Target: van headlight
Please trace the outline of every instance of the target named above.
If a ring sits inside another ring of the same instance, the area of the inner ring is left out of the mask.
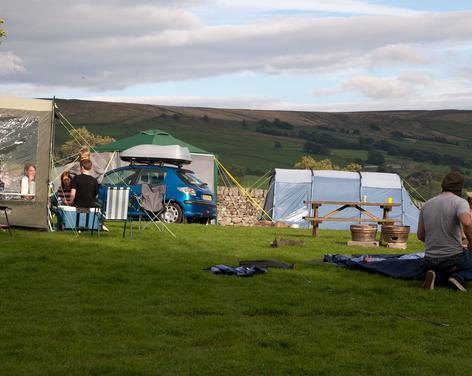
[[[194,189],[193,188],[185,187],[178,187],[177,190],[184,193],[188,194],[192,196],[196,196],[196,193]]]

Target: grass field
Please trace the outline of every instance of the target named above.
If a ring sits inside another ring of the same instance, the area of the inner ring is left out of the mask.
[[[307,229],[224,228],[218,226],[176,225],[172,227],[177,238],[148,229],[138,238],[122,240],[120,228],[115,226],[98,240],[85,233],[77,237],[70,233],[41,233],[15,230],[13,238],[0,232],[0,365],[2,375],[132,375],[239,374],[406,375],[466,375],[472,372],[471,321],[472,295],[441,288],[431,291],[422,291],[419,281],[402,281],[310,261],[320,259],[324,253],[366,253],[365,249],[347,248],[348,231],[322,231],[319,239],[313,239]],[[271,270],[268,274],[247,278],[214,275],[202,269],[215,264],[236,265],[240,259],[270,259],[297,264],[295,270]],[[267,245],[276,235],[305,241],[303,246],[272,249]],[[411,237],[408,252],[420,251],[422,245]]]

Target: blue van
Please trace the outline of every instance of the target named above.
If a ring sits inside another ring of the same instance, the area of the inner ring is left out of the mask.
[[[205,223],[216,218],[216,199],[214,194],[209,188],[207,184],[203,182],[195,175],[193,171],[174,166],[150,165],[137,165],[131,164],[131,165],[115,169],[110,171],[105,174],[101,183],[99,193],[99,201],[106,203],[106,197],[107,187],[112,186],[129,186],[132,191],[132,196],[141,196],[141,188],[142,184],[156,185],[161,184],[166,185],[166,202],[170,202],[163,216],[164,223],[200,222]],[[140,214],[138,204],[134,203],[128,215],[137,216]]]

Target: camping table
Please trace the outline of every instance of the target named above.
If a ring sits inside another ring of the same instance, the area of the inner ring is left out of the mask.
[[[314,217],[304,217],[305,220],[313,223],[313,228],[312,233],[315,238],[317,236],[319,223],[326,221],[336,221],[340,222],[344,221],[361,223],[362,222],[375,222],[379,224],[387,223],[388,224],[392,224],[396,222],[395,220],[389,219],[389,214],[393,207],[401,206],[399,203],[381,203],[359,202],[328,201],[327,201],[304,201],[304,203],[311,205],[313,209]],[[337,213],[347,208],[356,208],[363,214],[370,218],[346,218],[332,217]],[[336,205],[340,207],[321,217],[318,214],[318,210],[323,205]],[[379,218],[369,211],[363,208],[363,207],[367,206],[380,207],[383,211],[383,217]]]

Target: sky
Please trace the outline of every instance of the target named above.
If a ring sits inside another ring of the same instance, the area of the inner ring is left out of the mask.
[[[186,106],[283,110],[329,111],[472,109],[472,1],[420,0],[416,1],[394,0],[127,0],[1,0],[0,11],[8,35],[0,45],[0,94],[39,98],[50,97]]]

